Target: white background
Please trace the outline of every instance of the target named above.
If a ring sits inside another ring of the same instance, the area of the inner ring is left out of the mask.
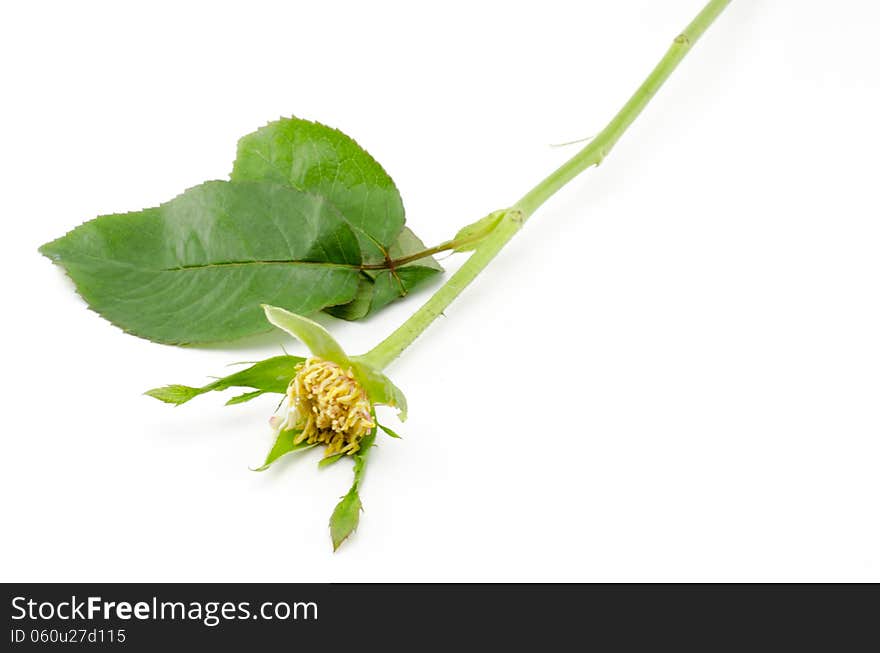
[[[61,271],[37,254],[36,247],[95,215],[153,206],[200,182],[229,174],[237,137],[290,113],[338,126],[366,146],[397,180],[412,227],[429,243],[444,240],[464,224],[510,203],[577,149],[548,147],[597,133],[701,6],[701,0],[601,2],[339,2],[7,2],[0,17],[2,210],[2,413],[0,578],[4,580],[569,581],[880,580],[880,215],[878,197],[880,14],[876,4],[735,0],[601,167],[589,171],[541,209],[475,285],[389,371],[411,401],[403,441],[382,439],[369,464],[360,531],[334,556],[326,527],[333,505],[350,484],[349,464],[317,471],[318,451],[287,460],[264,474],[252,473],[270,444],[271,397],[227,409],[217,393],[176,409],[140,395],[147,388],[171,382],[199,384],[235,362],[303,349],[280,335],[205,349],[163,347],[124,334],[87,309]],[[424,301],[430,288],[361,324],[323,320],[353,354],[368,349]]]

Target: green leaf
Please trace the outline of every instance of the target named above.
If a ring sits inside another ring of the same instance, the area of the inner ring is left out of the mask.
[[[387,426],[377,423],[378,427],[382,430],[388,435],[393,438],[402,439],[402,436],[401,436]]]
[[[318,123],[295,118],[286,118],[271,123],[239,140],[236,160],[230,177],[233,182],[248,181],[271,181],[323,196],[333,203],[357,233],[366,262],[380,262],[402,229],[405,221],[403,204],[394,182],[374,158],[343,132]]]
[[[374,428],[372,432],[363,438],[360,449],[352,456],[354,460],[354,479],[353,484],[348,492],[335,507],[330,519],[330,530],[334,551],[355,531],[359,523],[359,517],[363,506],[359,496],[359,486],[363,479],[368,455],[375,441],[376,429]]]
[[[272,448],[269,452],[263,464],[259,467],[251,471],[263,471],[267,469],[280,458],[286,454],[311,448],[317,445],[304,442],[294,444],[294,440],[301,431],[297,430],[280,431]]]
[[[349,358],[338,343],[325,328],[316,322],[276,306],[264,305],[263,307],[266,317],[270,323],[279,328],[303,342],[314,355],[342,366],[347,367],[350,363]]]
[[[364,318],[376,312],[394,300],[407,294],[420,285],[444,270],[433,257],[425,257],[390,270],[365,270],[361,277],[355,299],[347,304],[326,308],[326,312],[336,317],[352,321]],[[398,260],[425,250],[424,244],[410,229],[405,227],[389,250],[389,259]]]
[[[373,279],[364,272],[359,279],[356,293],[354,299],[350,302],[336,306],[330,307],[324,310],[329,314],[340,319],[351,321],[355,321],[366,317],[370,312],[371,307],[373,303],[373,297],[375,292]]]
[[[335,454],[323,458],[319,461],[318,466],[319,468],[323,468],[331,465],[339,461],[346,454],[338,453],[340,454]]]
[[[371,315],[391,302],[408,294],[415,288],[436,275],[438,271],[430,267],[410,264],[393,270],[381,271],[373,281],[372,296],[368,311],[364,317]],[[333,309],[328,309],[329,313]]]
[[[421,284],[443,271],[443,269],[433,257],[425,257],[390,270],[384,270],[377,272],[367,271],[373,278],[374,287],[372,300],[367,315],[371,315],[392,301],[407,294]],[[389,251],[389,257],[393,260],[398,260],[425,250],[425,244],[409,229],[405,227]]]
[[[295,367],[305,359],[300,357],[284,355],[274,357],[258,362],[243,370],[221,378],[201,387],[193,387],[182,385],[171,385],[153,389],[146,392],[147,395],[171,404],[180,405],[202,394],[212,391],[221,391],[233,387],[246,387],[253,388],[258,392],[250,392],[231,399],[227,404],[241,403],[254,398],[259,394],[268,393],[284,394],[290,381],[296,373]]]
[[[128,332],[159,342],[178,344],[227,340],[268,330],[260,305],[266,302],[306,314],[351,301],[357,293],[361,259],[357,236],[335,207],[322,198],[286,186],[264,183],[233,183],[215,181],[196,186],[162,206],[134,213],[100,216],[39,249],[43,254],[64,267],[91,308]]]
[[[364,263],[380,263],[414,254],[425,249],[424,244],[405,225],[403,204],[394,182],[376,160],[349,137],[337,130],[318,123],[295,118],[286,118],[274,122],[240,139],[231,177],[232,181],[271,181],[323,196],[336,206],[357,235]],[[325,309],[329,313],[345,320],[356,320],[368,316],[443,270],[433,258],[427,257],[395,271],[386,270],[363,273],[352,301]]]
[[[390,247],[389,256],[393,259],[400,259],[417,253],[426,249],[425,245],[422,240],[415,235],[409,227],[404,227],[394,244]],[[416,267],[426,268],[435,272],[443,272],[443,267],[432,257],[424,257],[397,269],[401,270]]]

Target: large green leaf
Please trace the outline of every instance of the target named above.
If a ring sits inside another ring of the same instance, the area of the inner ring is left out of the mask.
[[[235,387],[253,388],[254,392],[249,392],[230,399],[229,404],[241,403],[266,393],[284,394],[296,371],[296,366],[304,360],[300,357],[285,355],[263,360],[235,373],[218,379],[201,387],[194,387],[183,385],[169,385],[147,391],[145,394],[164,402],[179,405],[209,391],[220,391]]]
[[[84,224],[59,239],[43,246],[40,251],[66,269],[90,307],[128,332],[160,342],[179,344],[226,340],[270,330],[259,305],[269,303],[307,314],[351,301],[357,294],[361,260],[357,236],[335,207],[322,198],[283,185],[266,183],[234,183],[214,181],[193,188],[164,205],[134,213],[102,216]]]
[[[301,190],[321,195],[333,203],[356,231],[364,253],[364,262],[382,262],[385,254],[404,226],[404,211],[402,201],[393,181],[379,164],[353,140],[338,130],[310,121],[290,118],[276,121],[240,139],[236,158],[231,176],[232,181],[268,181],[290,185]]]
[[[295,188],[321,195],[335,205],[357,234],[365,263],[375,264],[408,256],[424,249],[424,245],[404,224],[403,202],[391,178],[372,156],[342,132],[321,124],[296,118],[288,118],[273,122],[241,139],[231,177],[233,182],[251,180],[269,181],[288,184]],[[363,318],[409,292],[419,284],[443,270],[430,256],[394,270],[366,271],[360,278],[357,292],[352,302],[326,309],[334,316],[350,320]]]

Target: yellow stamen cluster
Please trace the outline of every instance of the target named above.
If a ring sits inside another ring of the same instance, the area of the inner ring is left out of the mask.
[[[350,370],[346,371],[337,364],[317,358],[311,358],[296,367],[297,372],[287,389],[288,405],[291,412],[288,421],[295,422],[288,427],[302,429],[293,442],[323,443],[327,445],[326,455],[351,454],[358,451],[361,439],[376,426],[371,414],[371,406],[367,395]]]

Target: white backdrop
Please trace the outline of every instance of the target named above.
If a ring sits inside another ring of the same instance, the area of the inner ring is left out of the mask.
[[[338,2],[33,2],[5,5],[0,20],[3,235],[2,513],[1,580],[352,581],[880,580],[880,407],[880,215],[878,198],[880,11],[875,3],[766,2],[735,0],[608,158],[545,205],[474,286],[388,371],[411,401],[403,441],[383,439],[368,468],[361,528],[334,556],[326,527],[330,511],[351,482],[348,463],[317,471],[318,451],[291,459],[262,474],[250,473],[270,444],[271,397],[228,408],[216,393],[176,409],[140,395],[145,389],[170,382],[200,384],[230,363],[303,349],[280,335],[198,350],[161,346],[126,335],[87,309],[61,271],[37,253],[38,245],[97,215],[151,207],[204,180],[228,175],[237,138],[280,116],[294,114],[339,127],[368,148],[398,182],[412,227],[429,243],[442,241],[466,223],[510,203],[577,149],[548,146],[596,134],[701,6],[701,0],[469,2]],[[431,291],[427,289],[362,324],[323,320],[352,353],[365,350],[399,324]]]

